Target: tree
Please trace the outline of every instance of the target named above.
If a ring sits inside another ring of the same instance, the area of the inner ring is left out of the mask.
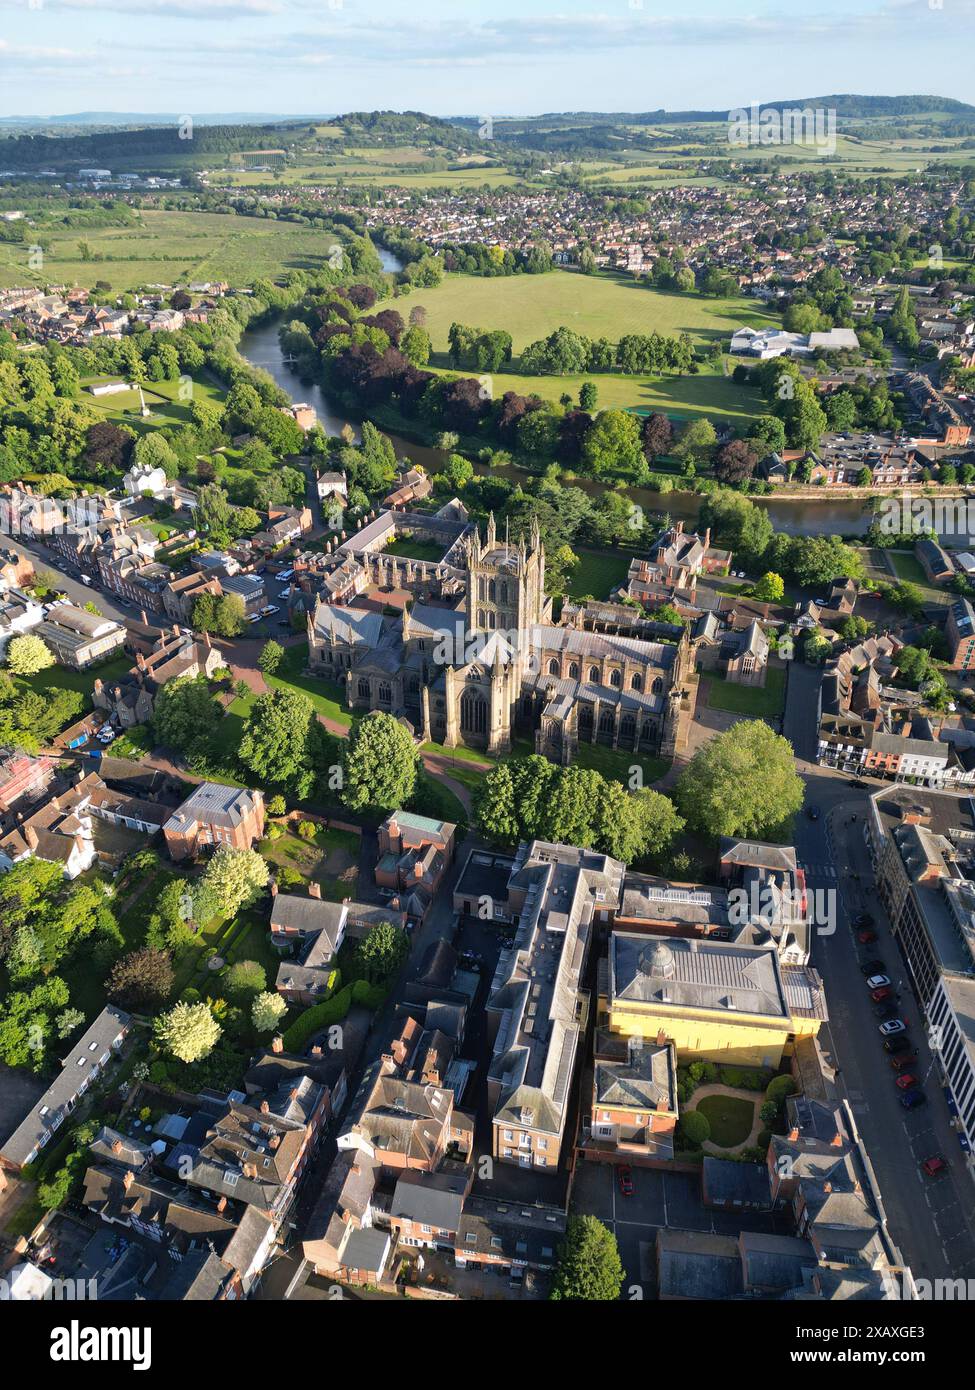
[[[180,1002],[171,1010],[155,1020],[153,1027],[154,1037],[160,1047],[184,1063],[192,1063],[209,1055],[223,1031],[206,1003],[192,1003]]]
[[[225,988],[230,997],[259,995],[266,987],[266,972],[261,964],[253,960],[243,960],[233,964],[228,970],[225,977]]]
[[[700,419],[692,422],[686,426],[672,451],[673,455],[684,467],[685,471],[698,468],[709,461],[717,441],[717,436],[713,425],[706,419]]]
[[[596,406],[598,398],[598,388],[596,384],[590,381],[586,381],[581,384],[579,392],[579,404],[581,409],[592,414]]]
[[[585,439],[582,450],[583,464],[592,477],[639,477],[644,466],[639,427],[636,417],[621,410],[604,410],[595,420]]]
[[[659,412],[653,412],[643,420],[641,435],[643,451],[648,461],[652,462],[669,451],[672,443],[673,430],[669,417]]]
[[[146,946],[132,952],[118,960],[112,968],[107,984],[107,997],[129,1009],[146,1010],[157,1008],[169,998],[173,990],[174,978],[171,959],[167,951]]]
[[[221,911],[228,916],[234,916],[244,905],[253,901],[268,881],[269,875],[268,865],[261,855],[251,849],[238,849],[224,844],[219,846],[204,875],[204,884],[212,891]]]
[[[419,754],[407,729],[391,715],[373,710],[354,727],[346,743],[344,752],[342,802],[352,810],[394,810],[406,805],[414,793],[420,761]]]
[[[715,476],[724,484],[733,484],[741,482],[751,477],[758,461],[758,456],[747,441],[738,439],[730,441],[719,450],[715,459],[714,470]]]
[[[741,721],[700,748],[679,778],[676,789],[676,802],[690,829],[709,836],[740,836],[761,840],[776,831],[802,806],[804,785],[795,770],[791,745],[762,721]]]
[[[281,688],[273,690],[257,698],[245,722],[238,754],[241,762],[262,782],[281,785],[297,798],[302,799],[310,794],[317,778],[329,764],[332,756],[333,741],[317,719],[310,699],[299,691]]]
[[[698,1110],[685,1110],[679,1119],[678,1126],[679,1132],[688,1145],[693,1148],[700,1148],[710,1137],[710,1124],[705,1114]]]
[[[265,643],[258,660],[258,666],[265,676],[273,675],[279,667],[284,656],[284,648],[277,642],[272,639]]]
[[[16,676],[30,676],[55,665],[55,657],[42,639],[34,634],[26,633],[11,638],[7,652],[7,665]]]
[[[625,1276],[615,1236],[597,1217],[586,1214],[569,1216],[565,1239],[559,1251],[551,1295],[551,1300],[614,1301],[618,1299]]]
[[[361,942],[358,948],[358,958],[371,981],[382,981],[394,975],[404,960],[409,948],[409,939],[403,930],[388,922],[379,922]]]
[[[203,675],[195,677],[178,677],[165,683],[156,698],[152,722],[155,736],[159,743],[190,757],[209,746],[224,715],[221,705],[211,692],[207,678]]]
[[[58,1015],[55,1020],[55,1027],[56,1035],[59,1040],[65,1040],[86,1020],[83,1012],[76,1008],[68,1008]]]
[[[277,993],[263,991],[254,997],[251,1006],[251,1019],[254,1029],[259,1033],[268,1032],[274,1029],[283,1015],[287,1010],[287,1006],[283,998]]]
[[[768,570],[754,586],[753,597],[759,601],[773,603],[781,602],[784,597],[784,580],[777,574]]]

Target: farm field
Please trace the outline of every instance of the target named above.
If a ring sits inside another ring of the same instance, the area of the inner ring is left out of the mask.
[[[232,215],[147,210],[140,212],[140,225],[130,227],[43,229],[40,242],[48,247],[41,269],[29,270],[25,244],[0,242],[0,286],[58,283],[91,287],[99,280],[106,280],[114,290],[123,291],[147,284],[168,284],[184,280],[199,281],[224,279],[234,284],[246,284],[262,276],[277,276],[291,269],[315,269],[325,262],[335,238],[330,232],[286,223]],[[94,259],[84,261],[78,245],[86,241]]]
[[[392,307],[406,314],[417,303],[427,310],[426,326],[436,353],[446,354],[449,326],[456,321],[486,330],[505,329],[512,335],[514,353],[563,325],[591,338],[605,337],[616,343],[624,334],[655,332],[672,336],[685,331],[696,344],[727,342],[733,332],[742,326],[765,327],[781,323],[757,301],[740,298],[716,298],[654,290],[631,278],[606,274],[589,276],[558,270],[541,275],[488,278],[450,274],[436,288],[414,291],[406,304],[403,299],[385,299],[370,312]]]

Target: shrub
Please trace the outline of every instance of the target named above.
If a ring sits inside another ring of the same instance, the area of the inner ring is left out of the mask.
[[[692,1063],[689,1068],[689,1075],[698,1085],[716,1082],[718,1075],[718,1068],[714,1063],[703,1061]]]
[[[761,1153],[764,1158],[766,1154],[773,1135],[769,1129],[763,1128],[757,1135],[755,1148]]]
[[[265,834],[265,838],[270,841],[274,841],[281,837],[284,833],[283,828],[279,825],[272,822],[266,825]]]
[[[794,1078],[789,1075],[778,1075],[770,1082],[766,1090],[766,1099],[781,1108],[787,1098],[797,1092],[798,1088]]]
[[[779,1106],[773,1101],[766,1100],[762,1105],[760,1109],[760,1118],[764,1126],[769,1127],[775,1123],[779,1114]]]
[[[710,1138],[710,1125],[705,1115],[696,1110],[690,1110],[681,1115],[678,1124],[678,1130],[688,1145],[695,1148],[699,1148]]]
[[[303,839],[307,841],[314,839],[317,831],[317,827],[314,822],[306,821],[301,821],[297,828],[297,834]]]
[[[287,806],[286,801],[283,795],[277,794],[268,801],[266,809],[268,814],[272,816],[280,816],[286,813]]]

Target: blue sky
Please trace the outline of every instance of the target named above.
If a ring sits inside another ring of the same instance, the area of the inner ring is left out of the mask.
[[[970,100],[975,0],[745,0],[0,0],[0,114],[57,114],[85,110],[164,112],[262,111],[300,114],[376,108],[419,109],[436,114],[525,114],[558,110],[720,109],[760,101],[847,92],[892,94],[926,92]]]

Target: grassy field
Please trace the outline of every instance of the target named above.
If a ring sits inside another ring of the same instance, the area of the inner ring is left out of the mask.
[[[384,547],[383,553],[387,555],[406,557],[416,560],[438,563],[443,557],[445,547],[434,542],[424,541],[414,536],[398,536]]]
[[[152,429],[189,423],[192,400],[206,400],[222,404],[226,393],[216,382],[198,377],[193,379],[193,397],[187,400],[180,399],[180,381],[153,382],[143,386],[143,396],[151,414],[148,418],[142,418],[140,395],[135,389],[99,397],[93,396],[87,388],[94,384],[119,379],[115,377],[92,377],[82,379],[80,399],[90,408],[108,420],[126,425],[137,433],[145,433]]]
[[[246,284],[261,276],[275,277],[293,268],[314,270],[326,262],[335,238],[330,232],[288,223],[233,215],[143,210],[138,226],[95,229],[43,228],[38,235],[46,248],[42,267],[35,270],[27,266],[27,244],[0,243],[0,286],[58,283],[91,287],[99,280],[106,280],[114,290],[123,291],[143,285],[224,279],[233,284]],[[83,261],[79,245],[86,241],[94,258]]]
[[[317,713],[337,722],[348,728],[352,722],[352,717],[345,705],[345,688],[315,675],[307,676],[303,674],[308,658],[307,645],[302,643],[287,648],[283,659],[275,675],[266,680],[271,687],[298,690],[309,698]]]
[[[712,1094],[701,1099],[694,1108],[707,1118],[711,1128],[710,1139],[717,1147],[732,1148],[742,1144],[749,1138],[754,1121],[755,1108],[753,1103],[740,1097],[718,1094]]]
[[[542,275],[484,278],[450,273],[437,288],[415,290],[406,309],[420,303],[427,311],[426,325],[436,353],[447,353],[447,333],[454,320],[483,329],[504,329],[511,333],[515,353],[562,325],[593,338],[604,336],[614,342],[627,333],[688,334],[695,343],[726,342],[740,326],[769,327],[781,322],[756,301],[739,298],[710,298],[695,293],[679,294],[648,288],[645,283],[629,277],[604,274],[590,276],[559,270]],[[403,300],[383,300],[372,312],[385,308],[404,309]]]
[[[628,552],[578,550],[580,563],[571,573],[569,581],[570,598],[579,598],[590,594],[597,599],[607,599],[614,588],[625,581],[631,557]]]
[[[749,687],[726,680],[714,672],[708,672],[709,690],[708,704],[713,709],[728,711],[758,718],[773,718],[781,713],[784,705],[785,673],[783,669],[770,667],[767,672],[766,685],[762,687]]]

